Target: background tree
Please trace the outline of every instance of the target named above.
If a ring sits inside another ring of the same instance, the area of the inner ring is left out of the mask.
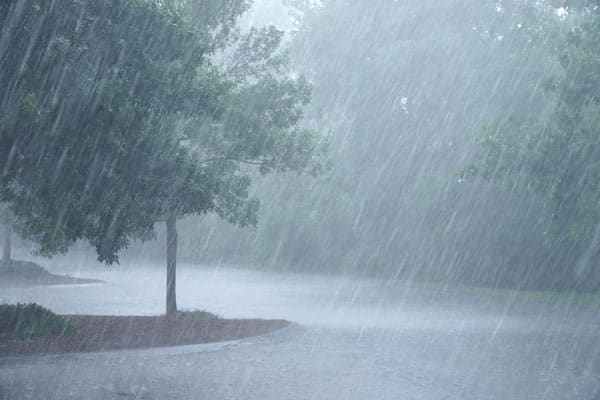
[[[556,48],[556,56],[560,60],[561,70],[546,81],[544,92],[554,106],[548,115],[500,123],[487,130],[482,142],[483,148],[478,159],[469,171],[489,179],[501,180],[512,188],[526,192],[532,196],[542,199],[543,221],[548,245],[562,250],[561,263],[583,281],[588,281],[598,273],[596,266],[600,248],[600,126],[600,12],[595,2],[584,2],[582,7],[568,9],[572,17],[582,21]]]
[[[258,230],[237,229],[212,217],[182,221],[180,228],[188,238],[180,243],[181,254],[195,261],[241,265],[256,264],[266,268],[376,275],[389,279],[415,279],[485,285],[552,289],[571,287],[573,274],[560,265],[556,256],[564,249],[548,250],[539,221],[541,199],[516,191],[508,192],[498,183],[479,179],[461,180],[460,173],[479,149],[471,137],[484,126],[511,116],[523,119],[530,115],[548,115],[554,103],[542,90],[545,77],[559,73],[561,68],[555,55],[561,39],[574,23],[571,18],[560,17],[552,3],[514,0],[492,1],[461,0],[448,2],[430,1],[375,2],[330,0],[318,2],[289,1],[302,7],[297,27],[290,42],[290,53],[300,71],[314,84],[313,100],[307,113],[309,123],[330,134],[332,170],[315,181],[289,174],[268,176],[249,189],[261,198]]]

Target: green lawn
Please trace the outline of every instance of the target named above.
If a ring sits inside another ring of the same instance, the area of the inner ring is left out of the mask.
[[[600,294],[588,293],[566,292],[545,291],[523,290],[485,287],[454,284],[432,283],[419,283],[414,285],[424,289],[454,293],[462,293],[486,296],[508,298],[525,302],[532,301],[536,301],[559,304],[587,305],[600,308]]]

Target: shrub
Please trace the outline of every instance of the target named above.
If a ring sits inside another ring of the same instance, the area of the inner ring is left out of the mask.
[[[0,338],[6,339],[27,340],[34,338],[65,333],[73,329],[71,323],[63,317],[54,313],[47,309],[35,303],[23,304],[20,303],[15,305],[3,304],[0,305]]]

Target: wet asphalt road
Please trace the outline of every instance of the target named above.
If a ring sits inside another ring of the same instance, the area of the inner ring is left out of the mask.
[[[273,334],[229,343],[176,348],[0,360],[0,399],[412,399],[567,399],[600,400],[600,313],[588,307],[577,307],[437,292],[372,280],[360,280],[302,276],[285,276],[220,268],[180,268],[179,281],[179,304],[181,308],[203,308],[227,317],[285,318],[297,324]],[[162,311],[164,277],[162,269],[136,269],[124,267],[118,270],[96,269],[92,275],[108,281],[103,285],[80,287],[54,287],[2,290],[0,302],[35,301],[62,313],[156,314]],[[90,276],[90,269],[81,275]]]

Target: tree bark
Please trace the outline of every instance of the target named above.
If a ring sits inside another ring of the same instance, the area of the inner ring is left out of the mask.
[[[176,217],[174,213],[167,216],[166,227],[167,249],[167,255],[166,259],[167,263],[166,292],[166,314],[171,315],[177,312],[176,297],[176,267],[177,245]]]
[[[10,262],[11,258],[11,242],[12,230],[12,226],[11,222],[7,219],[4,224],[4,228],[3,251],[3,262],[6,264]]]

